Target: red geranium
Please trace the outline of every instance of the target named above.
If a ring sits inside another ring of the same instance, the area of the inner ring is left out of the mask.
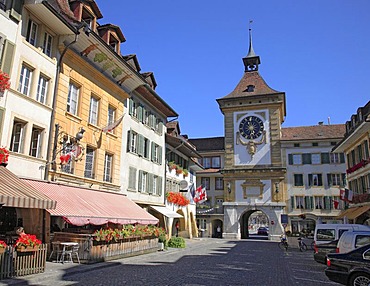
[[[189,204],[191,202],[181,194],[178,192],[169,192],[166,194],[167,200],[167,201],[175,204],[181,206],[185,206]]]
[[[7,245],[4,241],[0,240],[0,248],[5,248]]]
[[[22,247],[20,246],[27,247],[27,246],[32,247],[38,246],[42,243],[41,241],[37,239],[36,235],[26,234],[24,234],[20,236],[16,242],[15,246],[18,247]]]
[[[3,72],[0,69],[0,92],[4,92],[6,90],[10,88],[10,80],[9,82],[10,78],[9,75],[7,73]]]

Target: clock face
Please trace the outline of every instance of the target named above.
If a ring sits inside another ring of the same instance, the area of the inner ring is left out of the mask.
[[[261,136],[264,130],[264,128],[263,121],[259,118],[255,116],[248,116],[244,118],[243,118],[239,125],[239,129],[240,135],[247,139],[255,139]]]

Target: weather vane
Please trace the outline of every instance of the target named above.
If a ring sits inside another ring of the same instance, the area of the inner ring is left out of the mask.
[[[251,25],[253,22],[253,20],[249,20],[249,30],[251,30]]]

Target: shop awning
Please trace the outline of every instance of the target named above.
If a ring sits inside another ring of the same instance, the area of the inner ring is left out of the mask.
[[[6,207],[28,208],[47,209],[55,209],[56,205],[56,201],[50,198],[41,192],[38,191],[18,177],[5,167],[0,165],[0,204]]]
[[[182,218],[183,216],[179,214],[164,206],[151,206],[151,208],[160,213],[169,218]]]
[[[154,224],[158,223],[158,219],[154,217],[124,195],[105,191],[94,190],[70,186],[49,182],[44,182],[32,180],[24,180],[39,191],[57,201],[57,205],[55,209],[46,210],[53,216],[62,216],[68,223],[79,226],[88,224],[101,225],[108,223],[123,224]]]
[[[359,206],[361,207],[356,207],[350,208],[342,212],[338,217],[338,218],[342,218],[347,217],[347,218],[352,220],[358,217],[370,209],[370,206]]]

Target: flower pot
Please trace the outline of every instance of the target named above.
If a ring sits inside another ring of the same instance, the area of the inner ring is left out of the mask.
[[[158,242],[158,251],[164,251],[164,243],[162,242]]]
[[[20,252],[31,252],[36,251],[40,248],[37,246],[32,247],[30,246],[26,246],[28,247],[20,246],[22,247],[17,247],[17,251]]]

